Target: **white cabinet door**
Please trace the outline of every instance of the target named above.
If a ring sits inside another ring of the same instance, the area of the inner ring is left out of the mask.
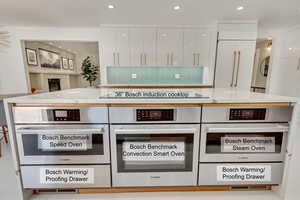
[[[139,66],[143,65],[143,44],[144,40],[143,36],[144,32],[143,29],[137,28],[131,28],[129,31],[129,41],[131,61],[131,66]]]
[[[102,29],[101,32],[101,38],[100,42],[101,50],[101,63],[102,67],[111,66],[115,66],[116,64],[116,48],[114,30],[112,29]]]
[[[211,40],[212,35],[210,31],[202,29],[185,29],[184,32],[184,65],[187,66],[202,66],[209,67],[211,63],[211,46],[212,38]]]
[[[252,75],[254,58],[255,50],[255,41],[220,41],[218,45],[218,50],[216,70],[215,81],[215,87],[219,88],[223,88],[234,87],[242,89],[250,90],[251,86]]]
[[[245,41],[241,42],[238,42],[238,56],[237,61],[236,76],[234,86],[235,87],[242,89],[250,90],[251,88],[252,76],[254,64],[254,58],[255,54],[256,42],[254,41]]]
[[[131,61],[131,65],[136,66],[140,66],[144,65],[153,66],[156,64],[156,30],[155,28],[130,28],[129,33],[130,42],[129,46],[130,46]]]
[[[129,66],[130,64],[130,58],[129,39],[129,33],[128,28],[118,28],[114,29],[115,44],[116,58],[116,64],[119,66]]]
[[[182,66],[183,64],[183,30],[178,28],[159,28],[157,32],[157,65],[164,66]]]
[[[156,38],[156,29],[154,28],[144,28],[143,33],[143,42],[144,60],[144,65],[149,66],[155,66],[156,64],[156,47],[157,43]]]

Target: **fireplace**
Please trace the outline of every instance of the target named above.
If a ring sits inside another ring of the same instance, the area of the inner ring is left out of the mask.
[[[56,78],[52,78],[54,79],[48,79],[49,92],[61,90],[61,86],[60,79]]]

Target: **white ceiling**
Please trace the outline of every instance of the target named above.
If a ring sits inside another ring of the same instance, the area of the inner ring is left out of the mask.
[[[259,20],[260,26],[266,29],[280,29],[300,24],[300,0],[0,0],[0,25],[42,26],[75,27],[97,27],[101,24],[144,24],[167,25],[208,25],[218,20]],[[182,9],[178,11],[173,11],[172,6],[176,4],[181,5]],[[239,12],[235,8],[240,5],[244,5],[245,9]],[[107,4],[114,4],[116,8],[111,10],[107,8]]]

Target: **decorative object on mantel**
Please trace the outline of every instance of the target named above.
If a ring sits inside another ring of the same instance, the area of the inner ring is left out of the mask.
[[[68,62],[69,68],[70,70],[74,70],[74,63],[72,59],[69,59]]]
[[[69,65],[68,60],[67,58],[62,57],[62,68],[66,70],[68,70],[69,69]]]
[[[33,66],[38,66],[37,53],[35,49],[25,48],[27,61],[27,64]]]
[[[51,51],[39,48],[39,52],[40,60],[41,67],[48,68],[60,69],[61,67],[60,57],[58,53]]]
[[[91,87],[96,80],[98,76],[99,66],[96,65],[91,62],[91,60],[90,55],[83,60],[81,70],[82,70],[81,74],[84,79],[89,82],[89,83]]]
[[[0,50],[3,46],[3,48],[5,47],[9,47],[10,42],[9,39],[10,35],[9,37],[9,32],[7,31],[0,31]]]

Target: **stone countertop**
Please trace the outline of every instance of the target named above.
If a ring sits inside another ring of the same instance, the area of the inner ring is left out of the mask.
[[[93,88],[79,88],[75,89],[72,89],[54,92],[11,98],[4,100],[9,103],[41,104],[70,103],[113,104],[196,104],[219,103],[292,103],[299,102],[298,98],[273,95],[246,91],[235,89],[214,88],[198,89],[128,89]],[[115,92],[121,92],[157,91],[162,92],[185,92],[193,94],[195,93],[200,94],[204,97],[202,98],[148,98],[113,98],[111,94],[115,94]]]
[[[15,94],[0,94],[0,101],[7,98],[11,98],[21,96],[29,95],[29,93],[19,93]]]

